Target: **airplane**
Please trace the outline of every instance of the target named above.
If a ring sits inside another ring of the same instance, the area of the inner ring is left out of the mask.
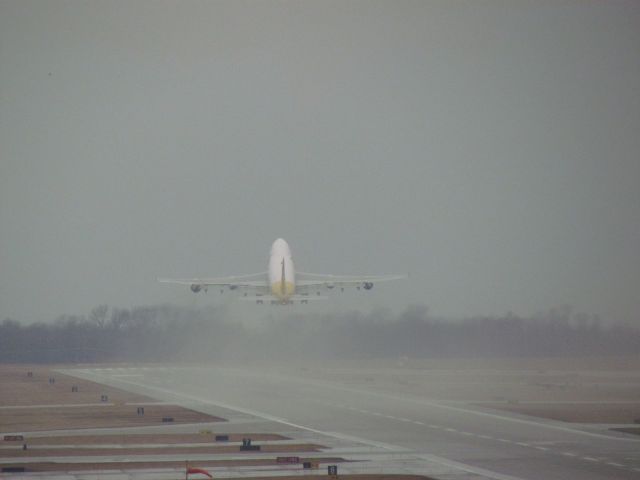
[[[312,300],[324,300],[328,297],[320,295],[322,290],[331,290],[337,287],[343,292],[345,287],[354,286],[358,289],[371,290],[376,282],[404,279],[408,275],[386,275],[344,276],[296,272],[289,245],[284,239],[279,238],[272,243],[268,267],[268,271],[254,274],[218,278],[184,279],[157,278],[158,283],[179,284],[189,286],[192,292],[197,293],[201,291],[207,292],[209,287],[220,287],[220,293],[224,292],[225,287],[232,291],[239,290],[245,291],[242,300],[255,301],[258,305],[267,302],[273,304],[290,305],[296,302],[306,304]],[[253,292],[252,297],[247,294]]]

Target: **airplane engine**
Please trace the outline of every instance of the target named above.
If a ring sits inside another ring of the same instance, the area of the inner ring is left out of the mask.
[[[203,286],[199,284],[192,284],[190,287],[190,288],[193,293],[197,293],[201,291],[203,287]]]
[[[371,282],[365,282],[364,281],[363,286],[365,290],[370,290],[372,289],[374,284]]]

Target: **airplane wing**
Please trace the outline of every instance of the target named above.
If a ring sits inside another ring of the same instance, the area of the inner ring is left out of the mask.
[[[296,287],[297,291],[305,292],[322,287],[330,289],[337,287],[343,288],[350,286],[361,287],[369,291],[373,287],[374,283],[404,279],[409,276],[405,274],[375,275],[355,276],[349,276],[309,273],[303,272],[297,272]]]
[[[212,278],[173,279],[165,278],[157,278],[158,283],[185,285],[190,287],[192,291],[196,293],[202,290],[207,291],[208,287],[212,286],[227,287],[231,290],[242,289],[268,290],[267,272],[263,272],[254,274],[235,276]]]

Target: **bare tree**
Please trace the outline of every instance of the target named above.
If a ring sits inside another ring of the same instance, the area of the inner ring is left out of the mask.
[[[103,304],[93,308],[90,313],[89,318],[90,323],[96,326],[101,329],[105,327],[106,323],[106,319],[108,310],[108,306]]]

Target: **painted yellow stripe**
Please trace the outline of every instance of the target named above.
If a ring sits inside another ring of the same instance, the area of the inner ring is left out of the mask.
[[[281,282],[274,282],[271,286],[271,291],[273,295],[279,298],[285,298],[290,296],[294,294],[295,289],[295,285],[290,282],[285,282],[284,289]]]

